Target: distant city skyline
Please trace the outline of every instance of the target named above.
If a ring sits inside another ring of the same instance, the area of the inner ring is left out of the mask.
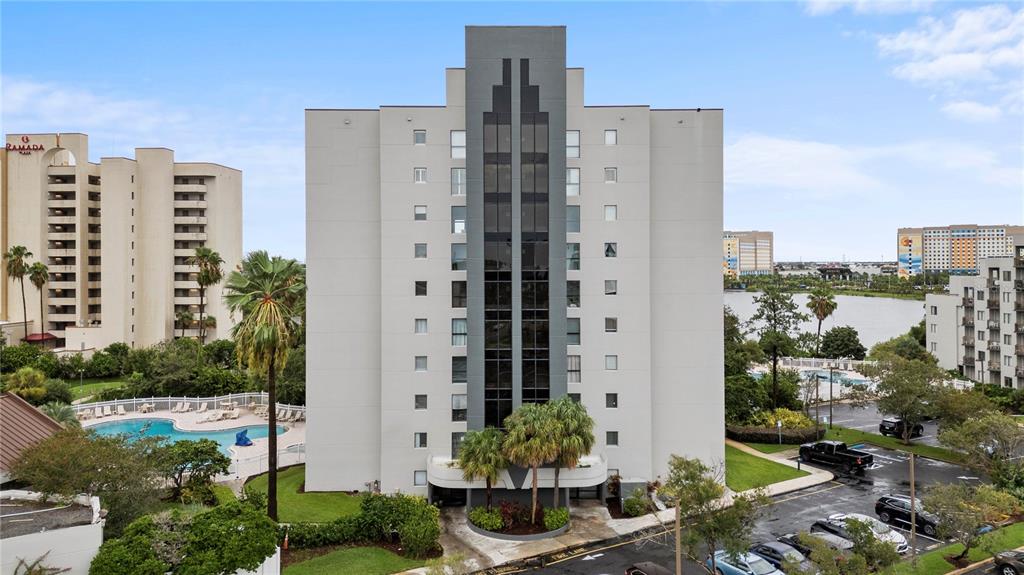
[[[3,3],[3,133],[89,132],[94,162],[101,156],[133,156],[135,146],[158,145],[175,149],[177,161],[214,161],[243,170],[245,250],[265,249],[291,257],[305,258],[303,109],[444,102],[442,66],[461,66],[465,24],[546,24],[567,26],[569,66],[587,67],[588,105],[640,102],[658,106],[725,108],[725,229],[773,230],[776,261],[896,260],[893,237],[898,228],[970,223],[1024,224],[1023,58],[1024,8],[1013,4],[837,1],[791,3],[583,4],[293,4],[61,3],[58,11],[46,3]],[[38,40],[43,25],[52,30],[88,30],[88,35],[60,33]]]

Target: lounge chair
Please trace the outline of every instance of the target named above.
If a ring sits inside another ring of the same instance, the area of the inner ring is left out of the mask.
[[[113,413],[110,406],[104,406],[103,409],[103,416],[105,417],[109,417],[113,415]]]
[[[199,407],[196,411],[197,414],[206,413],[208,404],[207,402],[202,402]]]
[[[279,416],[277,420],[281,422],[286,422],[290,421],[291,414],[291,410],[290,409],[286,410],[283,416]]]
[[[174,413],[182,412],[184,408],[184,402],[178,402],[170,411]]]
[[[238,419],[240,415],[240,413],[239,409],[235,408],[228,412],[227,411],[226,418],[231,419]]]
[[[97,406],[94,410],[94,414],[95,418],[99,419],[103,417],[104,417],[103,413],[101,408]]]
[[[293,420],[293,422],[300,422],[305,421],[305,412],[303,411],[299,411],[301,412],[298,412]]]
[[[190,412],[192,411],[192,407],[191,403],[186,402],[180,412],[183,413]]]
[[[127,413],[123,405],[118,405],[117,408],[117,415],[122,416],[127,415]]]

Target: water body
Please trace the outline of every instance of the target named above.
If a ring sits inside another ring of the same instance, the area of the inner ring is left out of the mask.
[[[144,418],[104,423],[88,427],[101,435],[113,435],[126,434],[137,437],[165,436],[169,442],[187,440],[210,439],[218,443],[222,452],[226,455],[231,456],[230,448],[235,442],[235,434],[243,429],[248,429],[248,438],[253,439],[264,438],[269,435],[269,429],[267,425],[255,425],[226,429],[195,431],[186,431],[178,429],[171,420],[155,418]],[[277,426],[278,436],[287,431],[285,427]]]
[[[822,333],[835,326],[849,325],[858,331],[861,343],[868,348],[877,343],[905,333],[924,318],[924,302],[891,298],[836,295],[837,309],[822,325]],[[753,300],[759,294],[751,292],[731,292],[725,292],[724,301],[743,322],[748,321],[757,310]],[[808,294],[794,294],[793,299],[800,306],[800,310],[810,316],[811,320],[800,326],[803,331],[815,332],[817,328],[817,321],[806,307]]]

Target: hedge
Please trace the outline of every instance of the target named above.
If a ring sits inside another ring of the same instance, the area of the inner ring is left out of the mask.
[[[775,428],[748,426],[738,426],[728,425],[726,429],[726,437],[741,442],[764,443],[779,443],[779,430]],[[825,435],[826,429],[823,427],[817,430],[812,428],[783,428],[781,431],[782,443],[796,445],[819,440]]]

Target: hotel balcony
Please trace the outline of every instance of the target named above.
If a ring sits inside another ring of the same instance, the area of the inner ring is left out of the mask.
[[[1024,280],[1018,279],[1019,280],[1014,280],[1014,286],[1015,290],[1020,291],[1024,291]]]
[[[76,232],[55,231],[51,232],[48,231],[46,236],[48,240],[57,241],[68,241],[77,240],[79,234]]]
[[[77,248],[55,247],[53,248],[48,248],[46,252],[48,256],[53,257],[77,257]]]
[[[194,265],[180,264],[175,264],[173,267],[173,272],[178,273],[198,273],[198,266]]]
[[[1014,310],[1018,312],[1020,312],[1024,311],[1024,300],[1020,299],[1018,299],[1014,301]]]
[[[73,192],[77,190],[77,183],[48,183],[47,188],[48,192]]]
[[[181,305],[198,306],[200,302],[200,298],[197,294],[196,296],[175,296],[173,299],[173,303],[176,305]]]
[[[1024,323],[1016,323],[1014,327],[1014,330],[1016,334],[1024,334]]]
[[[208,187],[204,184],[173,184],[173,191],[177,193],[185,192],[192,193],[206,193]]]
[[[74,273],[77,271],[75,265],[58,265],[49,265],[47,270],[51,273]]]
[[[996,341],[989,341],[987,347],[988,351],[998,352],[1001,350],[1001,346],[1000,342]]]
[[[47,321],[54,322],[75,322],[77,319],[76,314],[72,312],[73,313],[51,313],[46,316]]]
[[[173,224],[200,224],[204,225],[207,224],[207,216],[173,216]]]
[[[173,288],[178,289],[197,289],[197,282],[194,280],[174,280],[173,284]]]
[[[77,208],[77,200],[68,198],[70,199],[49,199],[46,204],[48,208],[62,208],[60,209]]]
[[[71,176],[76,175],[76,166],[47,166],[47,174],[53,176]]]
[[[207,233],[203,232],[174,232],[173,239],[177,241],[207,241]],[[191,251],[194,255],[194,250]]]
[[[972,334],[962,336],[962,341],[963,345],[970,347],[975,347],[976,336]]]
[[[999,330],[1000,328],[999,320],[994,320],[990,319],[987,323],[987,326],[989,330]]]
[[[974,298],[972,297],[963,297],[962,300],[962,306],[966,308],[973,308],[974,306]]]
[[[987,306],[989,309],[993,309],[998,310],[1000,306],[1000,303],[998,298],[988,298],[987,302]]]
[[[55,225],[62,225],[77,224],[77,216],[71,215],[47,215],[47,223]]]
[[[998,278],[989,277],[987,278],[986,279],[986,287],[989,288],[997,288],[999,284],[998,283]]]
[[[76,289],[78,281],[74,280],[55,280],[47,283],[46,286],[51,289]]]
[[[66,297],[49,297],[46,302],[50,305],[59,306],[70,306],[73,308],[78,302],[76,296],[70,296]]]
[[[602,455],[590,455],[581,459],[578,466],[572,469],[561,468],[559,475],[559,486],[563,488],[590,487],[599,485],[607,479],[607,459]],[[457,461],[448,456],[427,456],[427,479],[430,484],[440,487],[459,489],[467,488],[484,490],[486,483],[482,480],[467,483],[462,476],[462,471],[459,467]],[[507,470],[503,470],[498,476],[498,480],[492,487],[502,489],[530,489],[532,474],[526,472],[520,485],[516,484]],[[554,483],[554,468],[544,467],[538,470],[538,488],[552,488]]]
[[[998,359],[994,360],[988,360],[988,370],[991,371],[1000,372],[1002,368],[1000,364]]]
[[[962,318],[962,325],[970,327],[972,327],[975,325],[975,321],[973,317],[966,317]]]
[[[1015,268],[1024,268],[1024,255],[1019,255],[1021,256],[1015,256],[1013,259],[1013,263]]]
[[[1015,354],[1018,356],[1024,356],[1024,344],[1023,344],[1018,343],[1015,347]]]
[[[968,355],[963,357],[963,365],[966,366],[972,366],[972,368],[975,364],[975,357],[971,355]]]
[[[1017,367],[1015,374],[1017,378],[1024,378],[1024,367]]]
[[[198,209],[206,209],[208,205],[206,200],[174,200],[173,207],[177,208]]]

